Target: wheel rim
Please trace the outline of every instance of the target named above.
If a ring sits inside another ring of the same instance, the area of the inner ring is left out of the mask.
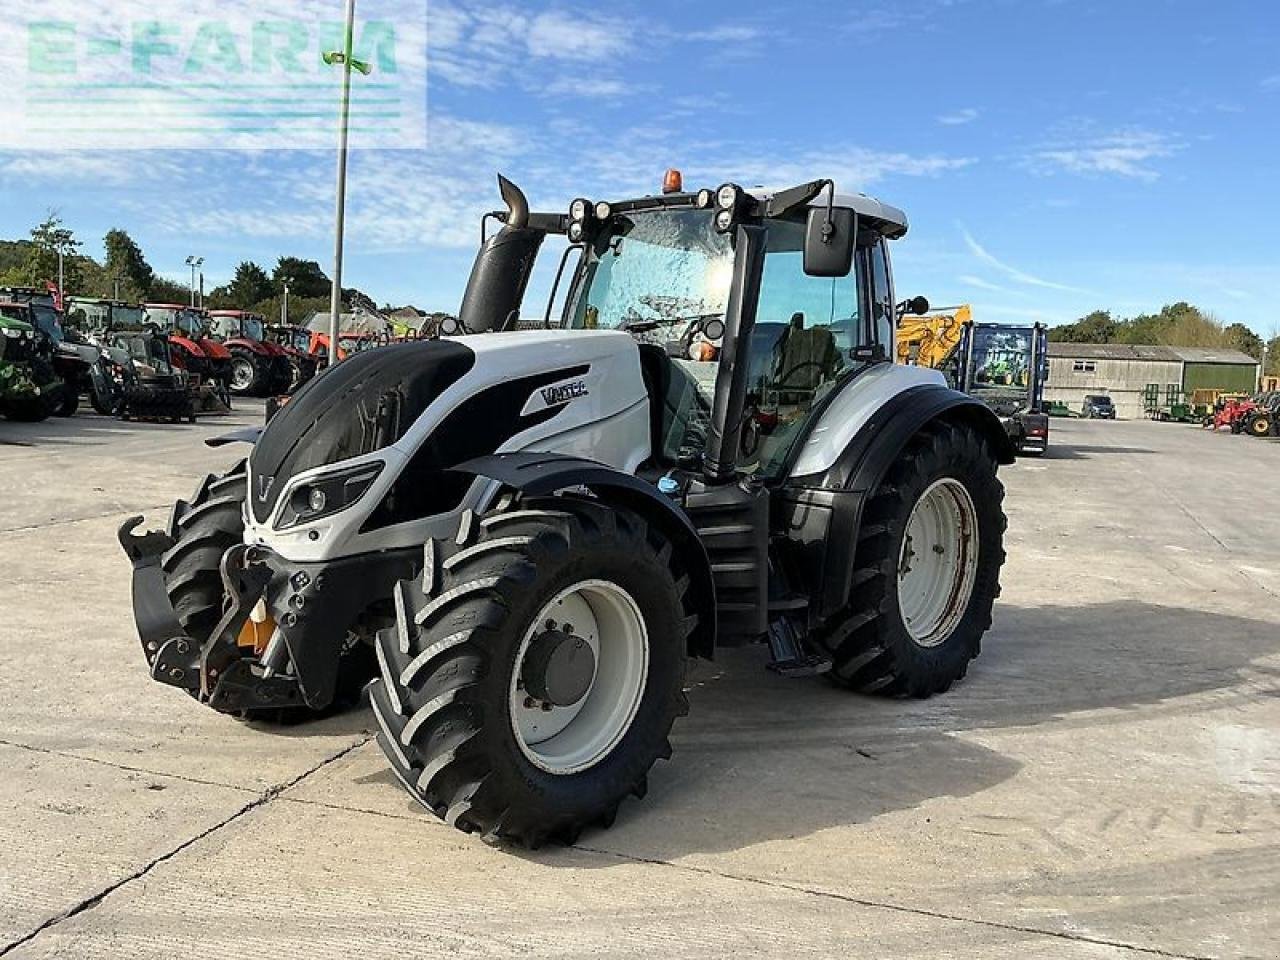
[[[976,578],[979,545],[977,515],[971,496],[962,483],[952,478],[945,478],[935,482],[921,495],[911,513],[903,540],[898,569],[898,601],[903,622],[913,641],[923,647],[937,647],[949,637],[965,614]]]
[[[613,582],[588,579],[563,590],[542,608],[524,637],[514,663],[509,690],[511,723],[515,739],[524,756],[543,771],[563,775],[580,772],[600,762],[616,748],[631,727],[643,696],[649,665],[649,642],[645,620],[632,596]],[[532,704],[524,687],[523,672],[532,643],[548,629],[569,630],[572,634],[585,640],[594,655],[595,666],[587,692],[570,706]]]
[[[247,389],[254,379],[254,370],[250,363],[242,358],[237,358],[232,362],[230,388],[234,390],[242,390]]]

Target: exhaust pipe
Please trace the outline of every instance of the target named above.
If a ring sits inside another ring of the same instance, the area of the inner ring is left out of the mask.
[[[507,229],[523,229],[528,226],[530,209],[527,198],[518,186],[499,173],[497,177],[501,196],[508,209],[505,224]]]
[[[539,249],[546,235],[545,229],[531,228],[528,200],[517,185],[498,174],[499,190],[508,208],[504,227],[485,242],[477,255],[459,311],[459,326],[464,333],[478,333],[512,328],[517,320],[530,275]]]

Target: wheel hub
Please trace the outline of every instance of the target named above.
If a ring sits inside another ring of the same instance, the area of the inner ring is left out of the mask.
[[[596,671],[596,661],[594,651],[585,638],[574,635],[572,625],[557,628],[552,621],[548,621],[548,628],[532,640],[526,654],[521,674],[526,693],[535,700],[558,707],[569,707],[583,699],[589,691]]]
[[[898,600],[903,621],[912,640],[923,647],[933,647],[945,642],[964,615],[975,584],[978,555],[978,528],[976,511],[972,499],[962,483],[949,477],[933,483],[920,497],[908,520],[898,564]]]

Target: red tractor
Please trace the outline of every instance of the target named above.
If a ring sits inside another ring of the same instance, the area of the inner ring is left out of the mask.
[[[224,345],[208,335],[204,311],[186,305],[169,303],[148,303],[143,305],[146,321],[168,336],[173,365],[184,370],[197,381],[209,384],[222,402],[229,406],[232,372],[232,354]]]
[[[268,338],[264,318],[259,314],[241,310],[210,310],[212,335],[222,340],[232,355],[231,391],[236,394],[266,396],[292,392],[316,373],[316,362],[303,351]]]
[[[1233,435],[1245,432],[1246,424],[1254,414],[1262,409],[1254,400],[1240,396],[1220,397],[1210,420],[1205,424],[1215,431],[1221,427],[1228,427]],[[1269,431],[1269,421],[1262,435]]]

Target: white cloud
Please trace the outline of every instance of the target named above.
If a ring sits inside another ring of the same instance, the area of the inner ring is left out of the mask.
[[[1276,74],[1264,78],[1261,82],[1261,86],[1266,89],[1280,89],[1280,74]]]
[[[964,108],[949,113],[937,116],[937,122],[944,125],[955,126],[968,124],[976,120],[980,116],[980,112],[976,109],[972,108]]]
[[[1009,289],[972,275],[962,275],[957,278],[958,282],[989,292],[1010,293]]]
[[[1112,175],[1153,182],[1161,174],[1150,165],[1150,161],[1167,158],[1183,149],[1183,144],[1169,135],[1143,129],[1130,129],[1108,134],[1084,136],[1073,141],[1060,140],[1034,151],[1024,158],[1025,165],[1034,172],[1045,174],[1064,172],[1093,176]]]
[[[983,263],[1022,284],[1065,292],[1086,293],[1084,289],[1044,279],[1019,269],[1002,261],[985,249],[968,231],[963,225],[958,225],[968,250]]]

